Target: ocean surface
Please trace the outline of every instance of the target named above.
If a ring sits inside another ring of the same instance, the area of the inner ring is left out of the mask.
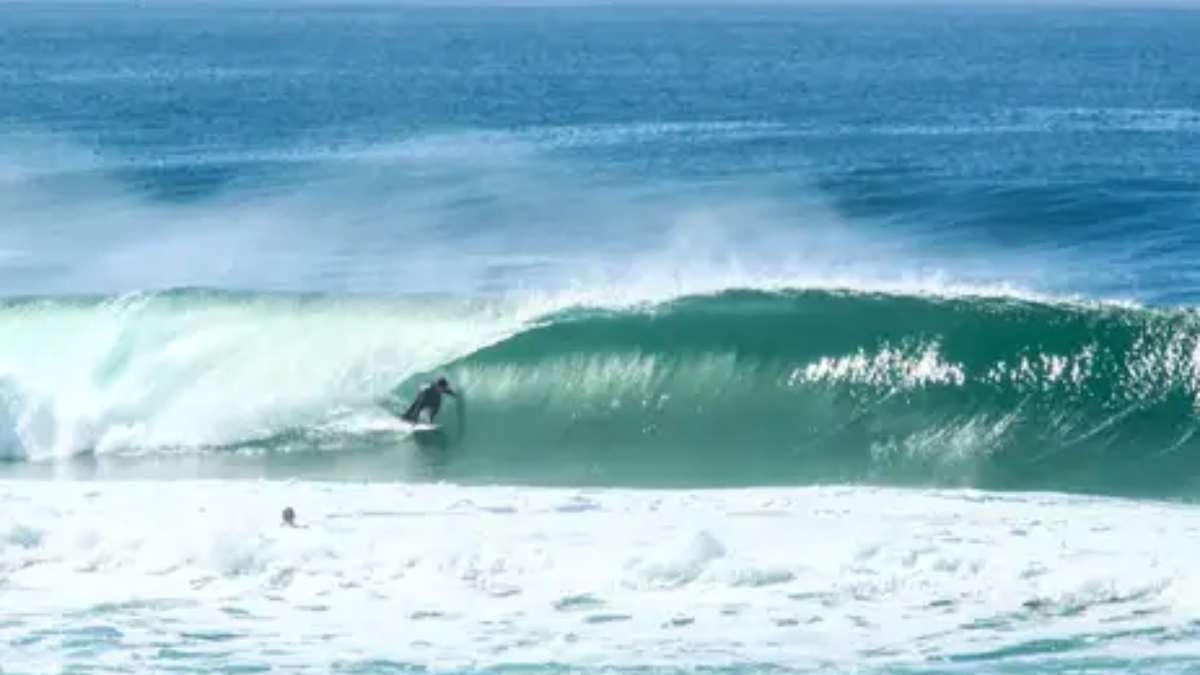
[[[1200,9],[1135,7],[725,6],[427,7],[266,3],[0,4],[0,673],[863,673],[1200,673],[1200,264]],[[437,433],[415,434],[396,418],[422,383],[444,374],[463,394],[445,404]],[[300,528],[280,527],[283,507],[295,508]]]

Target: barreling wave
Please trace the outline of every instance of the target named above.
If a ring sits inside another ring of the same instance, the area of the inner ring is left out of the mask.
[[[639,312],[569,313],[453,363],[449,371],[470,394],[470,431],[491,471],[568,481],[748,484],[867,482],[1140,493],[1187,490],[1199,465],[1200,440],[1195,437],[1200,386],[1200,323],[1192,311],[974,298],[937,298],[813,291],[776,293],[732,292],[712,297],[687,298]]]
[[[467,394],[460,409],[442,413],[451,433],[435,477],[472,482],[621,485],[736,485],[850,483],[974,486],[992,489],[1056,489],[1123,494],[1187,494],[1200,467],[1197,407],[1200,403],[1200,318],[1192,310],[974,297],[937,297],[821,290],[773,291],[740,290],[621,308],[577,307],[546,312],[499,302],[436,299],[372,300],[176,293],[116,302],[21,300],[0,308],[1,443],[8,457],[32,459],[76,453],[163,452],[203,448],[266,450],[267,462],[302,448],[356,453],[356,440],[378,439],[378,430],[363,418],[402,406],[419,379],[443,371]]]

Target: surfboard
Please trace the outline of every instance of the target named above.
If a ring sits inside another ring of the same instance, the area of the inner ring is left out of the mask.
[[[437,424],[422,422],[412,425],[409,438],[418,446],[424,448],[431,448],[440,450],[444,450],[448,447],[450,440],[444,428]]]

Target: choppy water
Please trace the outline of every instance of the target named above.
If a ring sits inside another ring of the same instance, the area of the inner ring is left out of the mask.
[[[618,672],[1186,672],[1198,666],[1188,540],[1193,537],[1200,357],[1195,255],[1200,221],[1200,13],[1185,8],[466,8],[6,5],[0,29],[0,661],[5,671]],[[444,372],[465,394],[446,408],[442,434],[414,439],[394,417],[422,380]],[[278,529],[277,512],[290,503],[308,528]]]

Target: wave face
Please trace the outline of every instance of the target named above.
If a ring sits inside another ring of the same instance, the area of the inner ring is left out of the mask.
[[[946,299],[812,291],[776,293],[743,292],[684,299],[645,311],[569,314],[456,362],[450,371],[470,394],[471,434],[491,450],[486,459],[492,469],[536,464],[553,479],[641,481],[772,484],[855,481],[1111,491],[1174,490],[1185,486],[1194,463],[1197,395],[1200,391],[1200,349],[1193,312],[1038,303],[1004,299]]]
[[[201,449],[222,457],[253,451],[266,464],[335,455],[348,458],[369,448],[411,446],[385,422],[423,376],[444,371],[466,394],[460,405],[448,404],[442,420],[449,433],[432,476],[459,481],[626,485],[777,485],[846,482],[1172,494],[1191,488],[1200,390],[1200,324],[1194,311],[974,297],[934,297],[820,290],[772,291],[740,290],[619,308],[534,309],[528,304],[438,298],[397,300],[307,298],[180,292],[110,301],[13,300],[1,310],[0,387],[6,402],[0,443],[9,458],[32,460],[73,455],[173,454]],[[405,477],[405,462],[384,460],[371,468],[381,477]]]

